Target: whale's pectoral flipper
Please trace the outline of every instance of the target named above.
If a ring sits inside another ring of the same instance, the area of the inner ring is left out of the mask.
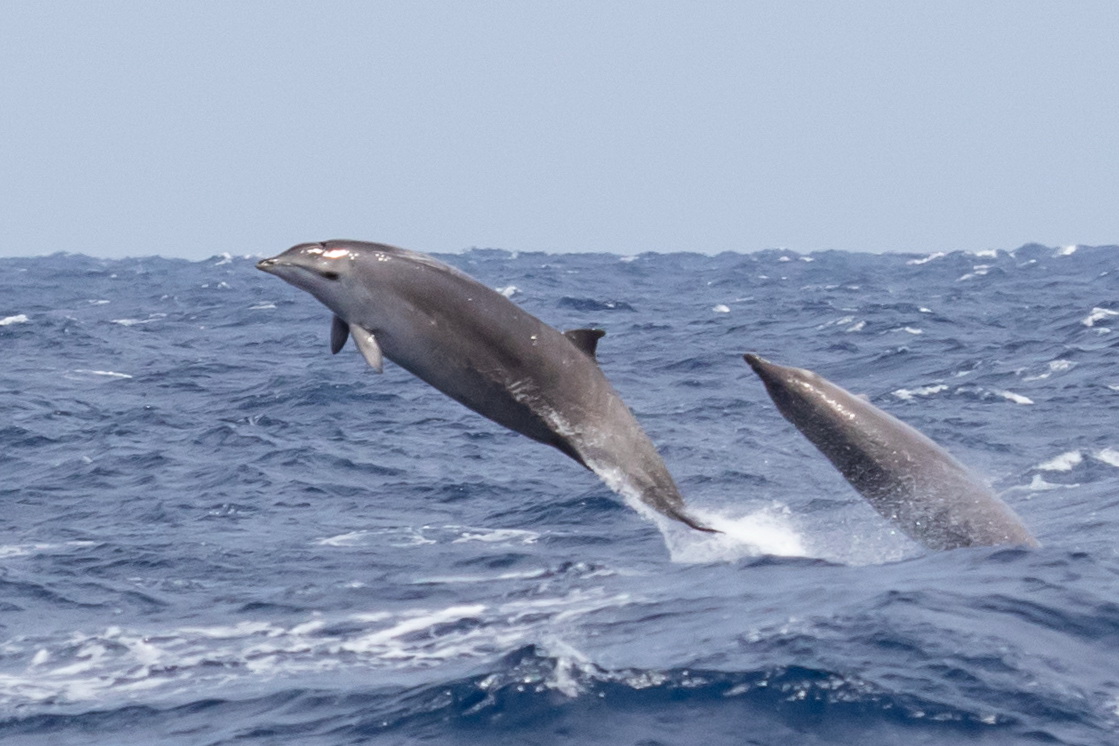
[[[575,329],[564,331],[563,335],[577,347],[591,358],[596,360],[596,352],[598,340],[605,336],[606,332],[600,329]]]
[[[336,354],[344,347],[349,335],[349,328],[346,322],[342,320],[338,315],[333,316],[331,332],[331,350],[332,354]]]
[[[356,324],[350,324],[348,328],[357,347],[368,364],[377,373],[383,373],[383,355],[381,349],[372,333],[364,328]]]

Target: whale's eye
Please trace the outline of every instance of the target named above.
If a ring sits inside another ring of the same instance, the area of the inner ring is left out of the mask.
[[[336,281],[341,277],[337,272],[329,271],[324,271],[320,273],[322,277],[328,280],[332,281]]]

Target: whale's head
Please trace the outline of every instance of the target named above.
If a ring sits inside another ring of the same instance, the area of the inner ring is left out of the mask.
[[[849,410],[853,397],[810,370],[775,364],[755,354],[747,354],[743,357],[762,381],[775,404],[784,416],[794,422],[821,422],[837,418],[848,419],[854,415]]]
[[[376,267],[378,255],[393,251],[392,247],[348,241],[334,240],[324,242],[299,244],[274,257],[259,261],[256,268],[274,275],[297,287],[310,293],[341,317],[348,320],[356,320],[358,306],[367,308],[376,289],[371,286],[370,266]]]

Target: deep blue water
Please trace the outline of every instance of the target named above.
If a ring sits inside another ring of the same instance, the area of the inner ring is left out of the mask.
[[[1119,734],[1119,248],[1027,248],[987,255],[740,254],[560,255],[474,251],[444,258],[559,328],[602,326],[601,365],[663,453],[693,511],[729,529],[724,537],[646,521],[569,458],[486,421],[390,364],[378,377],[350,346],[335,358],[328,351],[330,313],[312,297],[254,269],[252,258],[99,260],[76,254],[0,261],[0,739],[4,744],[443,743],[698,744],[1115,744]],[[748,351],[820,373],[918,427],[988,479],[1044,544],[1038,551],[1001,547],[928,552],[893,531],[776,410],[740,355]]]

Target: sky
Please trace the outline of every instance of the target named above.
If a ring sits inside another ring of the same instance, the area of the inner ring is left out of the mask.
[[[223,253],[271,255],[299,242],[340,238],[378,241],[423,251],[450,252],[476,247],[555,252],[826,250],[913,252],[1008,249],[1033,241],[1053,246],[1119,244],[1119,2],[1004,0],[778,2],[525,0],[332,2],[0,0],[0,256],[30,256],[64,251],[106,257],[158,255],[199,259]]]

